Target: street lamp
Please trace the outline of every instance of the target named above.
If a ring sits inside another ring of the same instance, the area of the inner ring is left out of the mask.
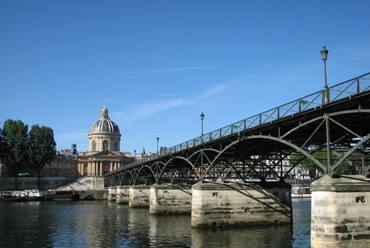
[[[204,116],[203,111],[200,115],[201,123],[201,135],[203,138],[203,124]]]
[[[157,155],[158,153],[158,149],[159,137],[156,138],[157,144]]]
[[[203,143],[203,126],[204,114],[203,111],[200,115],[201,123],[201,143]],[[203,149],[201,149],[201,165],[200,176],[202,182],[203,180]]]
[[[324,89],[323,102],[324,104],[329,103],[330,99],[330,96],[327,81],[327,77],[326,62],[328,55],[328,51],[325,46],[324,46],[322,50],[321,51],[321,55],[322,59],[324,62]]]
[[[329,103],[330,99],[329,89],[328,88],[327,81],[326,62],[328,54],[329,51],[325,48],[325,45],[321,51],[321,55],[322,59],[324,62],[324,87],[323,104]],[[331,155],[330,136],[330,127],[329,118],[326,118],[326,125],[327,153],[327,173],[328,175],[331,171]]]

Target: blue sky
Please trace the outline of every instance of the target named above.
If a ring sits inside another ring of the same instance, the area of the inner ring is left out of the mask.
[[[201,131],[200,113],[204,112],[204,133],[206,133],[320,90],[324,83],[323,64],[320,54],[321,47],[326,46],[329,51],[327,66],[329,86],[342,82],[370,71],[370,0],[343,1],[236,1],[69,1],[19,1],[1,0],[0,5],[0,82],[1,90],[0,127],[8,119],[21,120],[30,126],[36,124],[53,128],[58,149],[70,148],[71,144],[76,143],[79,153],[87,150],[87,136],[90,125],[99,119],[104,103],[108,109],[111,120],[119,125],[121,132],[121,151],[156,152],[156,137],[160,137],[159,146],[170,147],[199,136]]]

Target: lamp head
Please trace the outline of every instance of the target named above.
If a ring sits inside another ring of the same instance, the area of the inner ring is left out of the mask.
[[[204,120],[204,116],[203,111],[200,115],[201,120]]]
[[[326,61],[327,60],[328,52],[330,52],[326,49],[325,45],[321,51],[321,54],[322,60]]]

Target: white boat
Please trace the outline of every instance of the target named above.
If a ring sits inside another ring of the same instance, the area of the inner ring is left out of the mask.
[[[298,186],[296,187],[292,187],[291,192],[291,197],[294,198],[311,198],[311,191],[309,186]]]
[[[45,199],[45,193],[40,191],[37,189],[34,189],[30,190],[14,191],[13,190],[12,195],[16,197],[21,197],[26,199],[24,200],[32,201],[41,200]]]
[[[41,200],[45,199],[45,193],[40,191],[37,189],[33,189],[31,190],[25,190],[24,193],[25,198],[30,201],[37,200]]]

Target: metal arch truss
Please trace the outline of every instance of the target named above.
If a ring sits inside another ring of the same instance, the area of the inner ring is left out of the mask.
[[[299,164],[286,164],[292,154],[297,152],[302,154],[312,161],[326,173],[333,173],[340,166],[344,164],[355,166],[360,174],[366,173],[370,168],[370,108],[367,104],[364,110],[360,100],[350,109],[337,108],[333,106],[329,106],[296,115],[236,133],[218,140],[207,142],[195,147],[157,158],[132,167],[122,168],[117,171],[106,176],[106,180],[111,186],[126,185],[163,183],[184,184],[192,184],[198,181],[244,181],[257,178],[263,181],[269,178],[274,178],[282,181],[287,178],[292,169]],[[328,159],[323,159],[315,155],[315,151],[326,151]]]

